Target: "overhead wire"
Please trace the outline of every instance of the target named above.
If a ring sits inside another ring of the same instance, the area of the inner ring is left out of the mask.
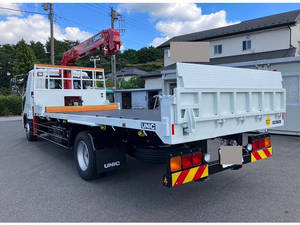
[[[34,14],[45,15],[49,15],[46,13],[42,13],[31,11],[23,10],[15,9],[4,7],[0,7],[0,9],[3,9],[11,11],[16,11],[26,13]]]
[[[55,18],[58,19],[62,19],[66,21],[68,21],[81,26],[82,27],[90,29],[94,31],[99,32],[96,28],[86,25],[71,19],[60,15],[57,15],[55,12],[54,14]],[[49,16],[48,15],[47,13],[43,13],[32,11],[25,10],[15,9],[4,7],[0,7],[0,9],[2,9],[12,11],[16,11],[31,14],[36,14]],[[131,42],[135,42],[135,43],[144,45],[146,44],[135,40],[129,39],[123,37],[123,39],[128,41]],[[96,10],[98,13],[102,11]],[[89,9],[94,8],[90,6]],[[58,22],[57,20],[55,21]],[[26,21],[25,22],[26,24]]]

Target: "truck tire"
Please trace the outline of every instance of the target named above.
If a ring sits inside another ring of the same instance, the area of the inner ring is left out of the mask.
[[[33,142],[31,141],[36,141],[37,137],[38,136],[33,135],[33,125],[32,121],[28,120],[26,120],[24,128],[25,128],[26,137],[28,141]]]
[[[85,131],[78,133],[75,140],[74,151],[74,157],[77,170],[81,178],[85,180],[91,180],[95,179],[97,174],[96,161],[96,157],[95,152],[93,148],[92,137],[89,131]]]

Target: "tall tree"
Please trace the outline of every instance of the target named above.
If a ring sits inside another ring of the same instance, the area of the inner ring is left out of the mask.
[[[122,55],[124,59],[125,58],[126,59],[128,63],[133,64],[139,63],[138,62],[138,58],[137,51],[133,49],[127,49],[129,50],[125,50]]]
[[[30,44],[30,46],[34,53],[38,62],[41,63],[50,63],[50,59],[47,56],[44,45],[40,42],[39,41],[37,42],[31,41]]]
[[[56,65],[60,65],[60,63],[62,59],[64,52],[70,49],[74,46],[80,43],[77,41],[71,41],[67,40],[61,41],[54,39],[54,46],[55,52],[54,56],[55,62]],[[50,39],[46,42],[47,55],[50,60],[50,50],[51,46]]]
[[[13,73],[12,68],[15,56],[15,46],[13,45],[6,44],[0,47],[0,87],[10,88],[9,87],[9,83],[10,77],[6,75],[11,74]]]
[[[16,75],[23,75],[23,78],[25,82],[27,80],[27,76],[26,75],[33,67],[34,63],[36,63],[36,58],[33,51],[30,47],[30,46],[26,44],[26,43],[23,39],[17,43],[16,48],[15,60],[13,63],[13,74]]]
[[[148,47],[141,48],[141,49],[137,51],[137,55],[139,63],[144,63],[148,62],[155,61],[162,58],[163,56],[163,55],[162,51],[151,46],[152,47],[146,48]]]

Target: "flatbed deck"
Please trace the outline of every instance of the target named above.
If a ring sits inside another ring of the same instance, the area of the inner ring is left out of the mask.
[[[161,110],[148,110],[126,109],[121,109],[119,110],[93,111],[70,112],[50,113],[45,113],[42,115],[52,119],[66,120],[70,123],[85,125],[89,126],[94,127],[101,125],[106,125],[116,127],[120,127],[140,130],[141,129],[150,131],[161,132]]]
[[[138,120],[157,121],[161,121],[161,115],[160,110],[150,110],[130,109],[121,109],[119,110],[96,111],[92,111],[72,112],[68,112],[63,114],[68,114],[82,116],[86,116],[105,117],[110,118],[127,119]]]

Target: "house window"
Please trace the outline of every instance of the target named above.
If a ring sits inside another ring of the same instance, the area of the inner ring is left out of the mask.
[[[169,83],[169,95],[174,95],[174,90],[177,86],[177,84],[175,83]]]
[[[251,40],[246,40],[242,42],[242,45],[243,51],[250,50],[251,48]]]
[[[217,55],[222,54],[222,45],[214,45],[214,55]]]

